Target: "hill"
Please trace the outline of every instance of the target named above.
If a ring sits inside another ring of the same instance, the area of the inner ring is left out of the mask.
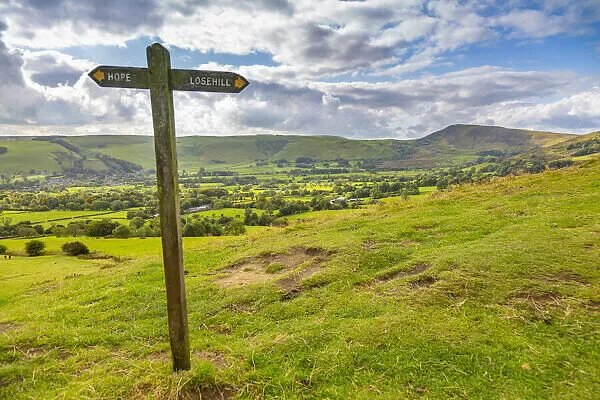
[[[170,372],[163,282],[158,239],[83,239],[91,248],[113,258],[79,259],[60,255],[59,248],[68,238],[47,238],[48,254],[42,257],[21,257],[24,240],[2,240],[17,256],[0,262],[0,398],[146,398],[165,399],[188,398],[302,398],[363,399],[381,398],[594,399],[600,391],[599,327],[600,297],[600,224],[600,160],[595,156],[573,167],[534,175],[496,179],[487,184],[463,186],[429,196],[390,200],[364,209],[318,212],[291,218],[287,228],[265,228],[241,237],[184,238],[193,370],[175,375]]]
[[[515,154],[547,147],[571,139],[572,135],[472,125],[454,125],[421,139],[413,140],[355,140],[329,136],[283,136],[271,135],[216,137],[182,137],[177,139],[180,170],[196,171],[201,167],[219,168],[242,163],[252,163],[258,160],[272,161],[284,159],[292,162],[299,157],[308,157],[320,161],[329,161],[341,158],[348,160],[376,160],[389,163],[390,166],[410,168],[457,164],[477,158],[483,152],[497,151]],[[5,148],[6,152],[0,155],[0,174],[24,173],[32,170],[60,173],[73,168],[104,172],[108,171],[123,172],[154,168],[153,137],[137,136],[98,136],[20,138],[0,139],[0,146]]]

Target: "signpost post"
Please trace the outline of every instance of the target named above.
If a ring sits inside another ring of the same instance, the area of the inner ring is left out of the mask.
[[[157,170],[157,178],[159,209],[167,302],[169,331],[174,371],[190,369],[190,355],[182,245],[178,179],[173,98],[172,90],[235,93],[241,92],[249,83],[243,76],[231,72],[171,69],[169,51],[161,45],[157,43],[147,46],[147,56],[148,68],[141,68],[110,66],[98,66],[88,74],[99,86],[123,88],[150,89]]]

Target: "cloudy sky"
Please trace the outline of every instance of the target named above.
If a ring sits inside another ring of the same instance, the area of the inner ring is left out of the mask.
[[[417,138],[454,123],[472,123],[579,133],[600,130],[600,0],[480,0],[448,1],[378,0],[354,1],[318,0],[0,0],[0,135],[152,134],[148,91],[99,88],[86,75],[96,65],[146,66],[145,47],[156,40],[171,49],[172,67],[227,70],[242,73],[252,84],[240,94],[175,93],[177,135],[292,134],[330,134],[356,138]]]

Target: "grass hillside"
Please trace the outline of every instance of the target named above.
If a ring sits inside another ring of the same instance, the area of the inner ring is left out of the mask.
[[[600,151],[600,132],[593,132],[588,134],[573,137],[566,141],[553,145],[547,149],[547,153],[560,157],[578,157],[577,152],[584,148],[587,145],[595,143],[596,149]]]
[[[299,157],[309,157],[321,161],[343,158],[350,160],[384,160],[397,167],[428,167],[460,163],[474,159],[483,151],[496,150],[521,153],[537,149],[542,149],[572,139],[571,135],[482,126],[454,125],[419,140],[355,140],[329,136],[278,136],[274,135],[211,137],[182,137],[177,139],[179,168],[191,171],[208,166],[215,168],[263,160],[271,161],[285,159],[292,162]],[[64,171],[74,165],[98,171],[110,171],[121,166],[101,156],[107,156],[119,160],[124,160],[147,169],[154,169],[154,157],[153,138],[148,136],[97,136],[53,138],[40,138],[33,144],[29,138],[11,142],[7,152],[0,155],[0,173],[12,173],[33,170]],[[41,140],[55,140],[63,144],[47,142]]]
[[[16,256],[0,263],[0,399],[48,398],[207,399],[235,398],[336,399],[462,398],[509,399],[594,399],[600,391],[600,317],[600,161],[597,157],[570,168],[521,177],[497,179],[488,184],[465,186],[427,196],[390,200],[365,209],[311,213],[294,217],[287,228],[265,228],[242,237],[184,238],[193,370],[172,375],[169,357],[165,296],[158,239],[84,239],[92,249],[114,257],[92,260],[69,258],[58,253],[59,246],[68,239],[47,238],[48,255],[30,258],[19,256],[24,240],[1,240]]]
[[[399,156],[392,147],[376,141],[362,141],[326,136],[291,136],[260,135],[256,136],[206,137],[182,137],[177,140],[179,165],[181,169],[198,169],[200,165],[220,164],[229,165],[243,163],[251,163],[257,160],[272,160],[285,159],[293,162],[296,158],[305,156],[320,160],[332,160],[338,158],[353,159],[368,159],[393,158]],[[115,136],[94,136],[88,137],[64,138],[69,142],[91,152],[98,152],[139,164],[148,169],[154,168],[154,156],[153,139],[149,137]]]
[[[66,168],[72,167],[74,161],[80,158],[78,155],[54,143],[39,141],[32,141],[31,138],[0,138],[0,148],[5,148],[4,152],[0,154],[0,174],[13,174],[26,173],[33,169],[37,171],[46,171],[49,173],[60,173]]]
[[[427,146],[437,146],[441,148],[447,146],[464,150],[469,149],[477,152],[493,150],[500,150],[509,152],[514,151],[522,151],[530,149],[533,147],[547,147],[571,139],[574,135],[516,129],[511,129],[494,126],[466,125],[453,125],[417,140],[417,143]]]

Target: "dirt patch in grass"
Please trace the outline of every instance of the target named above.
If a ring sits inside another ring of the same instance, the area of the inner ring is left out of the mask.
[[[0,322],[0,334],[5,333],[6,333],[19,327],[20,326],[16,324],[11,322]]]
[[[558,273],[547,277],[546,278],[547,280],[552,281],[557,281],[565,283],[571,283],[573,282],[584,285],[589,285],[589,281],[584,277],[576,273],[569,271],[562,271]]]
[[[378,281],[383,282],[415,275],[423,272],[429,269],[432,265],[425,263],[419,263],[412,266],[407,270],[390,271],[378,276],[376,279]]]
[[[171,360],[171,356],[169,352],[165,351],[158,351],[160,352],[156,352],[150,353],[144,357],[144,359],[149,361],[166,362],[170,362]]]
[[[186,387],[181,390],[180,391],[177,396],[177,400],[225,400],[232,399],[235,394],[235,390],[231,387],[223,385],[211,385],[207,386],[203,386],[199,388]]]
[[[65,360],[71,356],[71,353],[68,351],[60,348],[46,347],[39,347],[24,345],[20,345],[16,346],[13,346],[13,351],[17,354],[27,358],[36,358],[48,356],[62,360]]]
[[[514,302],[525,301],[531,303],[535,305],[548,305],[552,304],[559,305],[561,299],[562,301],[562,296],[556,293],[552,292],[543,292],[527,291],[523,291],[515,294],[511,297],[510,302]]]
[[[436,227],[439,224],[424,224],[420,225],[416,225],[412,227],[414,229],[418,231],[429,230]]]
[[[600,311],[600,301],[597,301],[591,300],[583,304],[588,309],[592,310],[593,311]]]
[[[222,353],[214,350],[204,350],[202,351],[196,351],[192,352],[192,357],[208,362],[212,364],[217,368],[227,368],[230,364]],[[171,356],[170,352],[166,351],[160,351],[156,352],[150,353],[143,358],[149,361],[154,361],[164,363],[171,363]]]
[[[239,313],[252,314],[256,311],[256,307],[253,303],[244,302],[240,302],[236,303],[231,303],[225,307],[233,312]]]
[[[292,281],[297,282],[302,279],[312,275],[317,272],[313,268],[319,267],[328,260],[332,253],[320,248],[295,247],[284,253],[264,253],[258,256],[246,258],[237,262],[225,270],[228,274],[224,277],[217,279],[217,283],[224,287],[236,287],[276,280],[278,285],[285,288],[290,286]],[[290,278],[286,278],[277,280],[277,278],[292,270],[305,266],[305,268]]]
[[[410,282],[410,287],[413,289],[418,289],[428,287],[432,285],[436,282],[437,282],[437,278],[430,276],[426,275],[428,276],[423,276],[418,278],[415,280]]]
[[[284,289],[284,293],[281,300],[289,300],[294,298],[301,294],[306,288],[301,285],[302,280],[312,277],[316,274],[322,269],[322,265],[323,261],[317,261],[317,263],[313,264],[309,267],[280,280],[276,281],[276,284],[283,289]],[[313,285],[313,288],[320,285]]]
[[[212,364],[217,368],[226,368],[231,364],[225,357],[223,353],[213,350],[205,350],[193,352],[193,356],[199,359],[210,362]]]
[[[22,383],[24,379],[23,377],[9,378],[1,378],[0,376],[0,388],[7,387],[11,385],[11,384],[15,384]]]

